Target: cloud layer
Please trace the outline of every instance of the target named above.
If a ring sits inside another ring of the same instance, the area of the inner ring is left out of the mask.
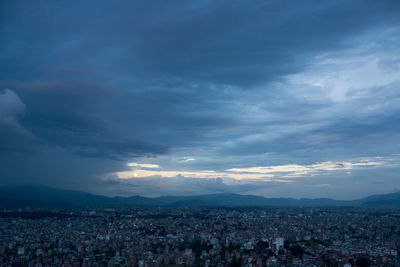
[[[0,8],[0,31],[4,41],[0,43],[0,173],[2,183],[44,183],[57,186],[112,193],[119,192],[147,195],[155,178],[173,184],[158,194],[178,194],[174,187],[190,194],[189,180],[204,192],[215,192],[214,187],[234,192],[289,196],[293,195],[312,196],[316,191],[306,191],[310,186],[335,197],[351,198],[351,191],[340,186],[345,178],[348,188],[356,187],[360,196],[378,191],[387,192],[400,187],[394,165],[371,160],[379,165],[363,165],[362,159],[395,159],[399,153],[400,99],[400,5],[398,1],[317,1],[294,2],[280,1],[202,1],[198,3],[183,1],[143,1],[111,3],[104,1],[86,1],[82,3],[67,3],[19,1],[2,2]],[[263,178],[271,180],[268,185],[253,189],[244,179]],[[138,168],[137,177],[154,177],[127,181],[115,177],[124,173],[129,178],[132,166]],[[284,168],[288,177],[304,177],[292,183],[279,183],[276,179],[285,179]],[[226,185],[228,180],[238,182],[237,186]],[[352,175],[340,173],[351,169]],[[321,190],[329,184],[331,190]],[[121,184],[129,184],[126,191]]]

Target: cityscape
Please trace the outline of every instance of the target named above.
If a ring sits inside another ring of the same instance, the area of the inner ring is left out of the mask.
[[[116,208],[31,210],[33,209],[3,210],[0,214],[0,266],[192,266],[337,266],[341,267],[354,266],[400,266],[400,210],[357,208],[224,208],[173,208]]]

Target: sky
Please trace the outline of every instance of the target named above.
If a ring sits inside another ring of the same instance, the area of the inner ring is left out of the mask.
[[[0,5],[0,185],[38,184],[108,195],[130,196],[193,195],[223,193],[249,194],[270,197],[354,199],[370,195],[400,191],[400,1],[345,0],[201,1],[172,0],[168,1],[102,1],[2,1]]]

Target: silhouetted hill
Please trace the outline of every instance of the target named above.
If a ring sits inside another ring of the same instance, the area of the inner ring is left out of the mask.
[[[27,202],[31,202],[36,203],[36,202],[45,203],[53,203],[59,205],[99,205],[108,204],[109,198],[104,196],[99,196],[84,192],[79,191],[67,190],[63,190],[44,186],[40,185],[23,185],[25,186],[6,187],[0,188],[0,195],[5,198],[11,200],[13,199],[17,201]]]
[[[196,206],[210,207],[235,206],[239,207],[250,206],[293,207],[328,207],[351,206],[374,207],[393,207],[400,208],[400,192],[391,194],[369,196],[358,200],[350,201],[335,200],[326,198],[312,199],[304,198],[300,199],[288,198],[266,198],[252,195],[226,194],[215,194],[192,196],[166,196],[154,198],[150,198],[138,196],[124,197],[108,197],[79,191],[58,189],[39,185],[26,185],[22,186],[9,186],[0,188],[0,208],[13,208],[29,206],[34,207],[91,206],[174,206],[178,207],[185,206],[191,207]]]
[[[356,205],[362,206],[373,207],[394,207],[399,208],[400,206],[400,192],[395,192],[397,193],[385,194],[368,196],[368,197],[360,199],[356,201]]]

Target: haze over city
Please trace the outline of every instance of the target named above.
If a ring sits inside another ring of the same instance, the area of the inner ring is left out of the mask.
[[[152,197],[170,195],[184,196],[223,193],[231,193],[272,197],[355,199],[374,194],[400,192],[400,1],[274,1],[0,1],[0,186],[38,184],[64,189],[71,189],[112,196],[127,196],[138,195]]]

